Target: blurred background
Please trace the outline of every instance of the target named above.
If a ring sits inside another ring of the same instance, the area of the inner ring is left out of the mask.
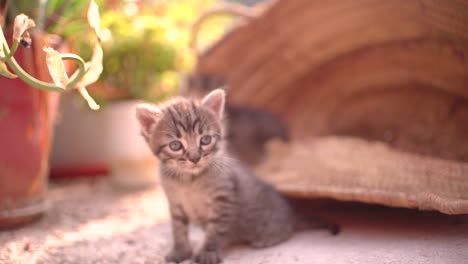
[[[242,2],[223,2],[212,0],[170,0],[138,1],[96,0],[100,17],[98,37],[102,52],[102,72],[97,81],[87,87],[89,95],[99,104],[101,110],[95,111],[90,109],[78,91],[59,93],[35,88],[17,78],[13,79],[11,59],[2,63],[2,76],[0,87],[0,218],[1,227],[27,221],[45,211],[49,178],[53,179],[110,176],[117,185],[125,189],[142,189],[155,185],[158,178],[157,162],[141,138],[133,113],[134,108],[140,101],[158,103],[182,93],[186,76],[195,69],[199,54],[192,49],[190,44],[194,34],[192,26],[197,19],[210,10],[222,5],[228,9],[243,9]],[[22,68],[34,78],[52,83],[43,48],[49,46],[63,53],[72,53],[81,57],[85,62],[93,60],[95,55],[96,32],[90,29],[88,23],[91,6],[90,1],[73,0],[17,1],[1,0],[0,7],[2,28],[7,44],[13,49],[12,35],[23,25],[14,19],[20,14],[26,14],[35,22],[35,26],[22,34],[17,51],[13,57]],[[220,11],[203,23],[203,27],[197,30],[197,49],[202,50],[207,49],[233,28],[240,14]],[[70,76],[78,66],[72,62],[64,61],[64,69]]]
[[[98,111],[91,110],[78,92],[58,93],[34,89],[14,79],[1,78],[0,90],[0,208],[7,212],[20,208],[32,215],[42,212],[49,179],[69,179],[106,176],[119,188],[135,191],[158,185],[158,164],[141,137],[133,111],[139,102],[158,103],[178,95],[198,98],[219,87],[227,91],[228,148],[238,158],[248,164],[287,195],[310,198],[321,197],[402,207],[436,210],[449,214],[468,213],[468,167],[468,32],[468,4],[461,1],[380,1],[374,0],[352,1],[280,1],[153,0],[139,1],[96,0],[100,15],[99,38],[103,53],[103,70],[97,81],[86,88],[100,106]],[[32,44],[31,48],[19,48],[15,57],[28,72],[42,80],[50,80],[42,48],[46,45],[77,54],[87,61],[93,58],[95,33],[89,30],[86,14],[90,5],[88,1],[11,1],[1,0],[2,20],[6,40],[11,39],[14,16],[24,12],[37,22],[25,44]],[[77,65],[66,62],[64,68],[71,73]]]
[[[112,174],[117,179],[134,182],[138,186],[138,174],[142,181],[156,181],[155,172],[155,161],[148,149],[135,132],[139,129],[132,115],[132,111],[136,104],[142,101],[157,103],[181,94],[186,86],[189,73],[194,70],[198,54],[190,46],[194,32],[192,26],[199,17],[222,4],[226,7],[238,9],[243,1],[223,2],[212,0],[201,0],[191,1],[178,0],[174,1],[104,1],[98,2],[101,8],[101,40],[104,53],[103,70],[98,82],[88,87],[90,95],[103,107],[99,112],[89,111],[81,99],[73,95],[67,95],[62,98],[51,156],[51,169],[52,177]],[[221,12],[207,19],[197,33],[197,48],[203,50],[211,46],[233,27],[239,15]],[[92,33],[75,33],[67,37],[71,49],[85,58],[91,57],[92,47],[86,35]],[[136,167],[146,167],[150,168],[135,171]],[[256,1],[246,1],[251,6]],[[137,163],[127,169],[129,163]]]
[[[226,263],[310,263],[310,259],[330,263],[465,263],[467,258],[468,228],[468,1],[400,0],[327,0],[224,1],[212,0],[95,0],[99,12],[90,0],[0,0],[0,44],[0,171],[0,230],[0,258],[0,263],[124,263],[159,263],[169,248],[170,227],[166,201],[159,187],[158,162],[141,137],[134,113],[135,106],[142,102],[159,103],[175,96],[199,98],[220,87],[227,91],[226,116],[228,150],[281,192],[308,215],[321,215],[332,218],[343,227],[343,233],[334,238],[312,232],[295,236],[289,243],[264,251],[241,249],[228,254]],[[72,77],[80,62],[89,69],[84,80],[98,78],[92,84],[65,92],[51,77],[50,71]],[[83,60],[57,60],[54,65],[43,50],[50,47],[60,52],[79,55]],[[29,19],[15,24],[15,17],[24,12],[35,21],[35,28],[28,29]],[[20,230],[13,228],[26,223]]]

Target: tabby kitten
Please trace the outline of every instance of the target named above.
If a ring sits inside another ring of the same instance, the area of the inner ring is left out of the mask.
[[[277,244],[288,239],[294,231],[296,220],[287,202],[269,185],[253,175],[249,170],[237,161],[229,157],[224,150],[223,111],[225,100],[224,90],[218,89],[205,96],[200,103],[183,98],[178,98],[160,105],[139,104],[136,110],[136,115],[141,125],[141,132],[151,149],[161,162],[161,183],[167,197],[172,221],[173,247],[165,260],[169,262],[181,262],[192,257],[194,261],[203,264],[221,263],[220,251],[227,242],[246,242],[255,247],[265,247]],[[192,249],[188,237],[188,228],[189,222],[200,225],[205,232],[206,238],[200,250],[192,256]]]

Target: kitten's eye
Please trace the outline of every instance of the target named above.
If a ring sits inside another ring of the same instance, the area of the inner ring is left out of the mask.
[[[200,142],[201,145],[209,145],[211,143],[212,139],[213,138],[209,135],[205,135],[201,137]]]
[[[169,146],[172,151],[177,151],[181,149],[182,147],[182,145],[180,141],[172,141],[169,145]]]

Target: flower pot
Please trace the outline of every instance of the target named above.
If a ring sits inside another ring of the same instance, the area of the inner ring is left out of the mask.
[[[51,179],[60,178],[91,177],[104,176],[109,174],[108,155],[106,143],[103,139],[106,138],[106,126],[105,117],[102,111],[94,111],[88,108],[83,101],[83,100],[74,94],[69,93],[62,96],[60,106],[60,117],[57,121],[51,155]]]
[[[0,77],[0,129],[1,133],[0,140],[0,228],[5,228],[29,222],[42,214],[46,208],[46,196],[49,168],[48,164],[52,131],[52,127],[59,98],[59,94],[40,90],[29,86],[19,79],[11,79]],[[33,45],[31,49],[19,49],[15,55],[18,62],[32,75],[42,80],[49,80],[45,59],[45,55],[41,50],[43,46],[53,44],[42,34],[36,32],[33,36]]]
[[[54,140],[51,162],[52,170],[51,177],[84,177],[110,175],[116,186],[127,189],[140,189],[153,186],[158,182],[158,162],[141,136],[139,125],[134,115],[134,109],[139,101],[135,100],[125,100],[115,101],[106,105],[99,111],[95,112],[75,103],[71,95],[62,96],[61,119],[58,123]]]
[[[135,108],[139,101],[135,100],[124,100],[111,103],[106,106],[103,111],[106,127],[106,135],[104,139],[106,142],[111,175],[114,183],[118,186],[127,189],[140,189],[153,186],[158,182],[159,176],[158,162],[150,150],[140,133],[140,126],[134,115]]]

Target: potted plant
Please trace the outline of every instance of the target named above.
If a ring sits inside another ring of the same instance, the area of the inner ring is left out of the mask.
[[[98,109],[97,105],[88,94],[85,86],[95,81],[102,70],[102,54],[97,35],[99,31],[99,18],[98,7],[94,1],[89,2],[88,17],[89,24],[94,33],[93,54],[90,61],[86,62],[76,54],[57,52],[63,48],[46,30],[45,17],[50,17],[47,10],[52,11],[55,16],[60,17],[64,9],[48,9],[47,1],[37,1],[41,4],[22,1],[7,1],[0,1],[2,29],[0,27],[0,74],[4,75],[0,79],[0,129],[2,133],[0,141],[0,227],[6,227],[27,222],[42,214],[46,207],[46,194],[48,178],[48,165],[54,115],[58,100],[58,93],[77,87],[82,96],[87,100],[91,108]],[[32,13],[32,9],[37,10],[37,23],[26,15],[18,12]],[[72,70],[69,60],[76,64],[76,71],[67,73],[66,69]]]
[[[110,172],[115,183],[126,188],[139,189],[154,185],[157,181],[157,162],[139,134],[139,126],[133,115],[134,107],[141,101],[157,103],[178,93],[179,72],[187,70],[193,65],[194,57],[188,46],[191,24],[202,10],[210,6],[215,2],[211,0],[193,1],[177,0],[161,2],[155,5],[138,5],[129,3],[121,7],[115,6],[102,14],[101,19],[102,32],[101,36],[104,55],[104,69],[98,81],[90,87],[90,93],[102,106],[100,113],[95,114],[66,103],[64,114],[65,120],[59,125],[53,155],[53,162],[62,174],[93,174]],[[75,149],[74,153],[69,153],[66,149]],[[75,141],[67,140],[71,134]],[[79,50],[86,50],[80,46]]]

